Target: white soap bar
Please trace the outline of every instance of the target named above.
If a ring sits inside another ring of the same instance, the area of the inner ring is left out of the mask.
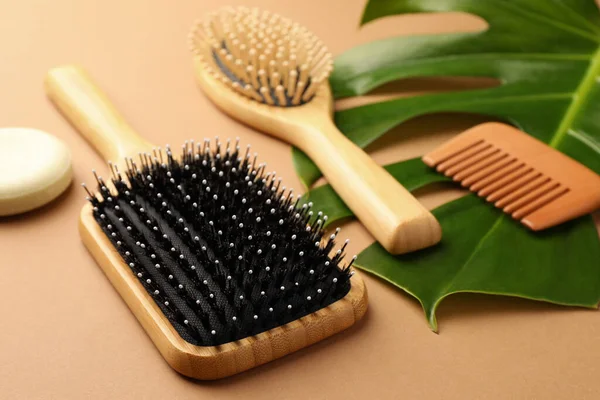
[[[27,128],[0,128],[0,216],[12,215],[28,211],[46,204],[61,194],[69,185],[72,179],[71,155],[66,145],[56,137],[39,130]]]

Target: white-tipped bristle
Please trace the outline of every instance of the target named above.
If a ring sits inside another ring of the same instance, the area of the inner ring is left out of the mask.
[[[208,74],[244,96],[263,103],[280,106],[292,106],[304,104],[315,96],[319,87],[325,82],[333,68],[332,56],[320,40],[305,28],[279,15],[253,8],[239,7],[226,7],[209,15],[205,20],[196,22],[189,36],[190,49],[198,59],[198,65]]]

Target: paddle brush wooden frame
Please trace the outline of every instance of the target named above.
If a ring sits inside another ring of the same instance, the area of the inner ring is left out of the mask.
[[[88,204],[81,210],[79,228],[82,241],[145,330],[169,365],[181,374],[198,379],[208,380],[227,377],[284,356],[322,340],[351,326],[363,316],[367,308],[367,292],[362,278],[356,273],[351,280],[351,288],[345,297],[322,309],[291,322],[254,336],[217,346],[196,346],[185,341],[177,332],[120,256],[93,217],[92,207]],[[76,67],[67,66],[54,69],[48,73],[45,84],[47,94],[57,107],[84,137],[90,141],[106,160],[119,160],[154,147],[139,137],[117,112],[106,97],[92,82],[85,72]]]

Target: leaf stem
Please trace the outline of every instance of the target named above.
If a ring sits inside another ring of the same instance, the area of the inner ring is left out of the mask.
[[[571,127],[574,120],[577,116],[583,103],[586,99],[590,91],[596,83],[597,78],[600,73],[600,46],[592,57],[588,68],[581,83],[573,93],[571,104],[569,106],[561,123],[549,144],[552,147],[556,148],[561,142],[564,137]]]

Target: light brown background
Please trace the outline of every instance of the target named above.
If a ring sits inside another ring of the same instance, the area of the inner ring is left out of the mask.
[[[349,399],[443,398],[448,399],[600,399],[600,318],[595,310],[570,309],[522,300],[468,295],[447,299],[439,309],[440,336],[430,332],[417,301],[379,280],[366,276],[371,302],[365,319],[348,331],[308,349],[230,379],[209,383],[187,380],[170,369],[80,242],[75,225],[85,196],[77,183],[91,180],[91,168],[103,169],[103,162],[65,122],[43,96],[42,81],[47,68],[71,61],[85,65],[135,127],[153,142],[178,144],[189,138],[241,136],[244,143],[250,143],[289,186],[301,189],[292,167],[289,146],[239,125],[215,110],[195,86],[185,39],[192,20],[221,5],[219,0],[146,1],[8,0],[0,1],[0,126],[30,126],[50,131],[68,143],[74,156],[75,183],[61,199],[34,213],[0,220],[0,399],[81,399],[85,398],[206,399],[210,398]],[[256,0],[229,2],[235,4],[257,5],[289,16],[312,29],[336,54],[355,45],[394,34],[423,33],[480,29],[486,25],[476,18],[457,14],[389,18],[358,29],[358,23],[365,0],[321,0],[299,1]],[[463,129],[483,120],[479,117],[443,115],[412,120],[369,148],[378,162],[387,163],[416,156]],[[486,81],[440,79],[435,81],[412,80],[390,86],[405,95],[437,90],[455,90],[491,83]],[[345,226],[343,232],[352,239],[351,251],[359,252],[373,240],[356,222]],[[426,190],[419,196],[430,208],[458,194],[435,195]],[[389,91],[381,90],[366,101],[389,96]],[[339,102],[341,108],[357,100]]]

